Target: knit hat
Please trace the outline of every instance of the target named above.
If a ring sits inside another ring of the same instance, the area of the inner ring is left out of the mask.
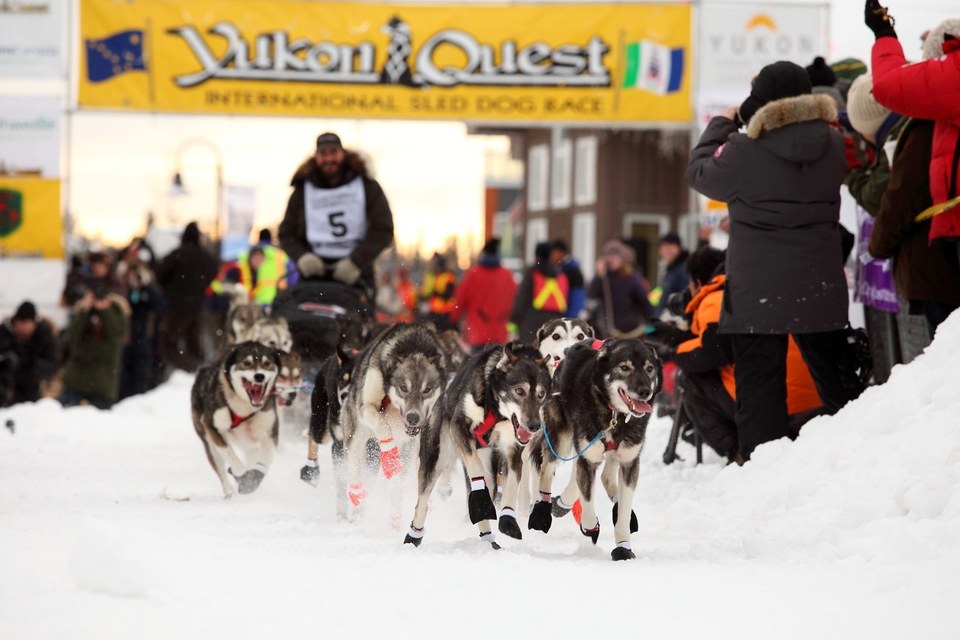
[[[818,56],[814,59],[813,63],[805,68],[811,83],[813,87],[820,86],[832,86],[836,83],[837,78],[832,68],[828,65],[823,57]]]
[[[669,232],[664,235],[659,240],[660,244],[673,244],[678,246],[682,246],[681,240],[677,232]]]
[[[552,248],[550,243],[546,242],[540,242],[536,244],[534,254],[537,262],[548,261]]]
[[[31,320],[35,322],[37,321],[37,311],[35,305],[29,300],[20,304],[12,318],[13,321],[24,320]]]
[[[617,239],[612,239],[604,244],[601,251],[601,255],[605,256],[610,255],[617,255],[626,263],[631,265],[635,263],[636,259],[636,254],[634,250],[623,242]]]
[[[847,114],[854,129],[862,135],[875,135],[880,127],[891,112],[876,101],[873,95],[872,74],[864,74],[856,79],[851,86],[848,94],[847,107]]]
[[[491,238],[484,244],[481,253],[484,254],[496,256],[499,252],[500,238]]]
[[[794,63],[786,61],[779,61],[763,67],[754,80],[750,95],[742,104],[739,109],[739,117],[744,123],[748,123],[755,113],[767,103],[784,98],[794,97],[811,93],[812,85],[805,69]]]
[[[193,244],[198,245],[200,240],[200,231],[196,222],[190,222],[184,229],[181,239],[181,244]]]
[[[830,66],[838,80],[849,80],[851,81],[867,72],[867,66],[862,60],[855,58],[846,58],[835,62]]]
[[[960,19],[948,19],[941,23],[937,27],[930,31],[923,44],[923,58],[927,60],[939,57],[945,53],[945,45],[951,39],[955,40],[960,38]],[[960,45],[955,42],[946,49],[953,50]]]

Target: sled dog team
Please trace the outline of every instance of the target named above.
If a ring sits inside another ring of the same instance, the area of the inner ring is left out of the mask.
[[[586,322],[564,319],[546,322],[537,333],[536,347],[517,341],[489,347],[466,359],[456,340],[423,324],[342,326],[337,352],[321,364],[312,395],[308,459],[300,477],[313,485],[318,481],[317,445],[331,440],[338,515],[351,519],[361,512],[367,495],[363,480],[364,464],[372,459],[387,480],[416,468],[419,498],[404,542],[418,546],[424,541],[429,498],[436,487],[448,496],[457,461],[462,464],[469,486],[467,510],[483,541],[499,549],[490,521],[497,520],[499,533],[517,539],[523,538],[517,510],[531,508],[526,528],[548,533],[553,519],[574,511],[582,533],[597,544],[601,527],[593,500],[598,468],[602,487],[613,502],[614,560],[633,559],[629,538],[637,529],[636,515],[618,513],[618,505],[633,503],[646,427],[662,381],[662,367],[654,349],[638,339],[597,341]],[[299,359],[289,353],[291,342],[285,324],[239,310],[227,320],[231,345],[198,373],[192,393],[193,421],[227,497],[256,490],[273,460],[279,429],[277,400],[291,401],[301,384]],[[559,495],[552,495],[556,465],[563,460],[575,461],[572,479]],[[391,499],[398,514],[401,482],[391,481]]]

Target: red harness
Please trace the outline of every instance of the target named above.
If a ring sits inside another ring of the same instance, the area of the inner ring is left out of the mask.
[[[381,413],[385,413],[391,404],[391,400],[389,396],[385,395],[381,401],[379,411]]]
[[[231,420],[231,424],[229,428],[231,429],[235,428],[244,422],[252,417],[256,412],[250,414],[246,416],[242,417],[238,415],[228,406],[229,411]]]
[[[485,448],[489,446],[489,438],[484,439],[498,422],[504,419],[503,417],[493,411],[489,411],[485,416],[482,422],[475,426],[471,431],[477,440],[479,448]]]

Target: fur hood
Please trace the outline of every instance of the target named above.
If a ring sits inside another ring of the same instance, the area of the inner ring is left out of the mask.
[[[124,296],[112,292],[107,294],[107,299],[122,312],[125,317],[131,317],[132,311],[129,302]],[[81,299],[74,305],[73,310],[76,313],[89,310]]]
[[[747,127],[747,136],[754,140],[759,139],[764,132],[779,129],[788,125],[818,120],[822,120],[828,123],[837,120],[838,116],[837,106],[834,100],[825,94],[809,94],[800,96],[782,99],[770,102],[759,109],[751,119]]]
[[[945,54],[944,47],[945,37],[948,33],[955,38],[960,38],[960,19],[947,19],[940,24],[929,33],[923,45],[923,59],[927,60],[937,58]]]
[[[298,186],[309,180],[312,183],[318,186],[323,186],[325,182],[321,176],[315,162],[315,156],[311,155],[302,162],[295,172],[291,180],[291,186]],[[366,179],[371,177],[365,161],[359,154],[353,151],[344,150],[345,183],[351,180],[358,175]]]

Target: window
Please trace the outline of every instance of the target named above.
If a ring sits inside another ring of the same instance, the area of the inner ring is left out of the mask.
[[[548,184],[549,150],[547,145],[535,145],[530,148],[528,153],[527,174],[527,207],[529,211],[540,211],[546,209],[548,202]]]
[[[564,137],[555,130],[553,146],[551,192],[551,206],[556,209],[569,207],[571,203],[572,152],[572,140]]]
[[[525,235],[525,264],[532,264],[535,259],[535,250],[537,243],[546,242],[548,238],[548,222],[546,218],[534,218],[528,220]]]
[[[587,206],[595,204],[597,195],[597,136],[587,136],[579,138],[576,142],[576,152],[574,162],[575,171],[574,178],[574,205]]]
[[[657,282],[659,275],[659,260],[658,251],[659,239],[670,229],[670,221],[668,216],[664,214],[642,213],[627,213],[623,218],[623,234],[637,253],[637,265],[642,275],[648,279],[652,285]]]
[[[586,282],[590,281],[594,274],[594,268],[596,260],[596,217],[594,213],[578,213],[573,216],[573,237],[571,253],[579,262]]]

